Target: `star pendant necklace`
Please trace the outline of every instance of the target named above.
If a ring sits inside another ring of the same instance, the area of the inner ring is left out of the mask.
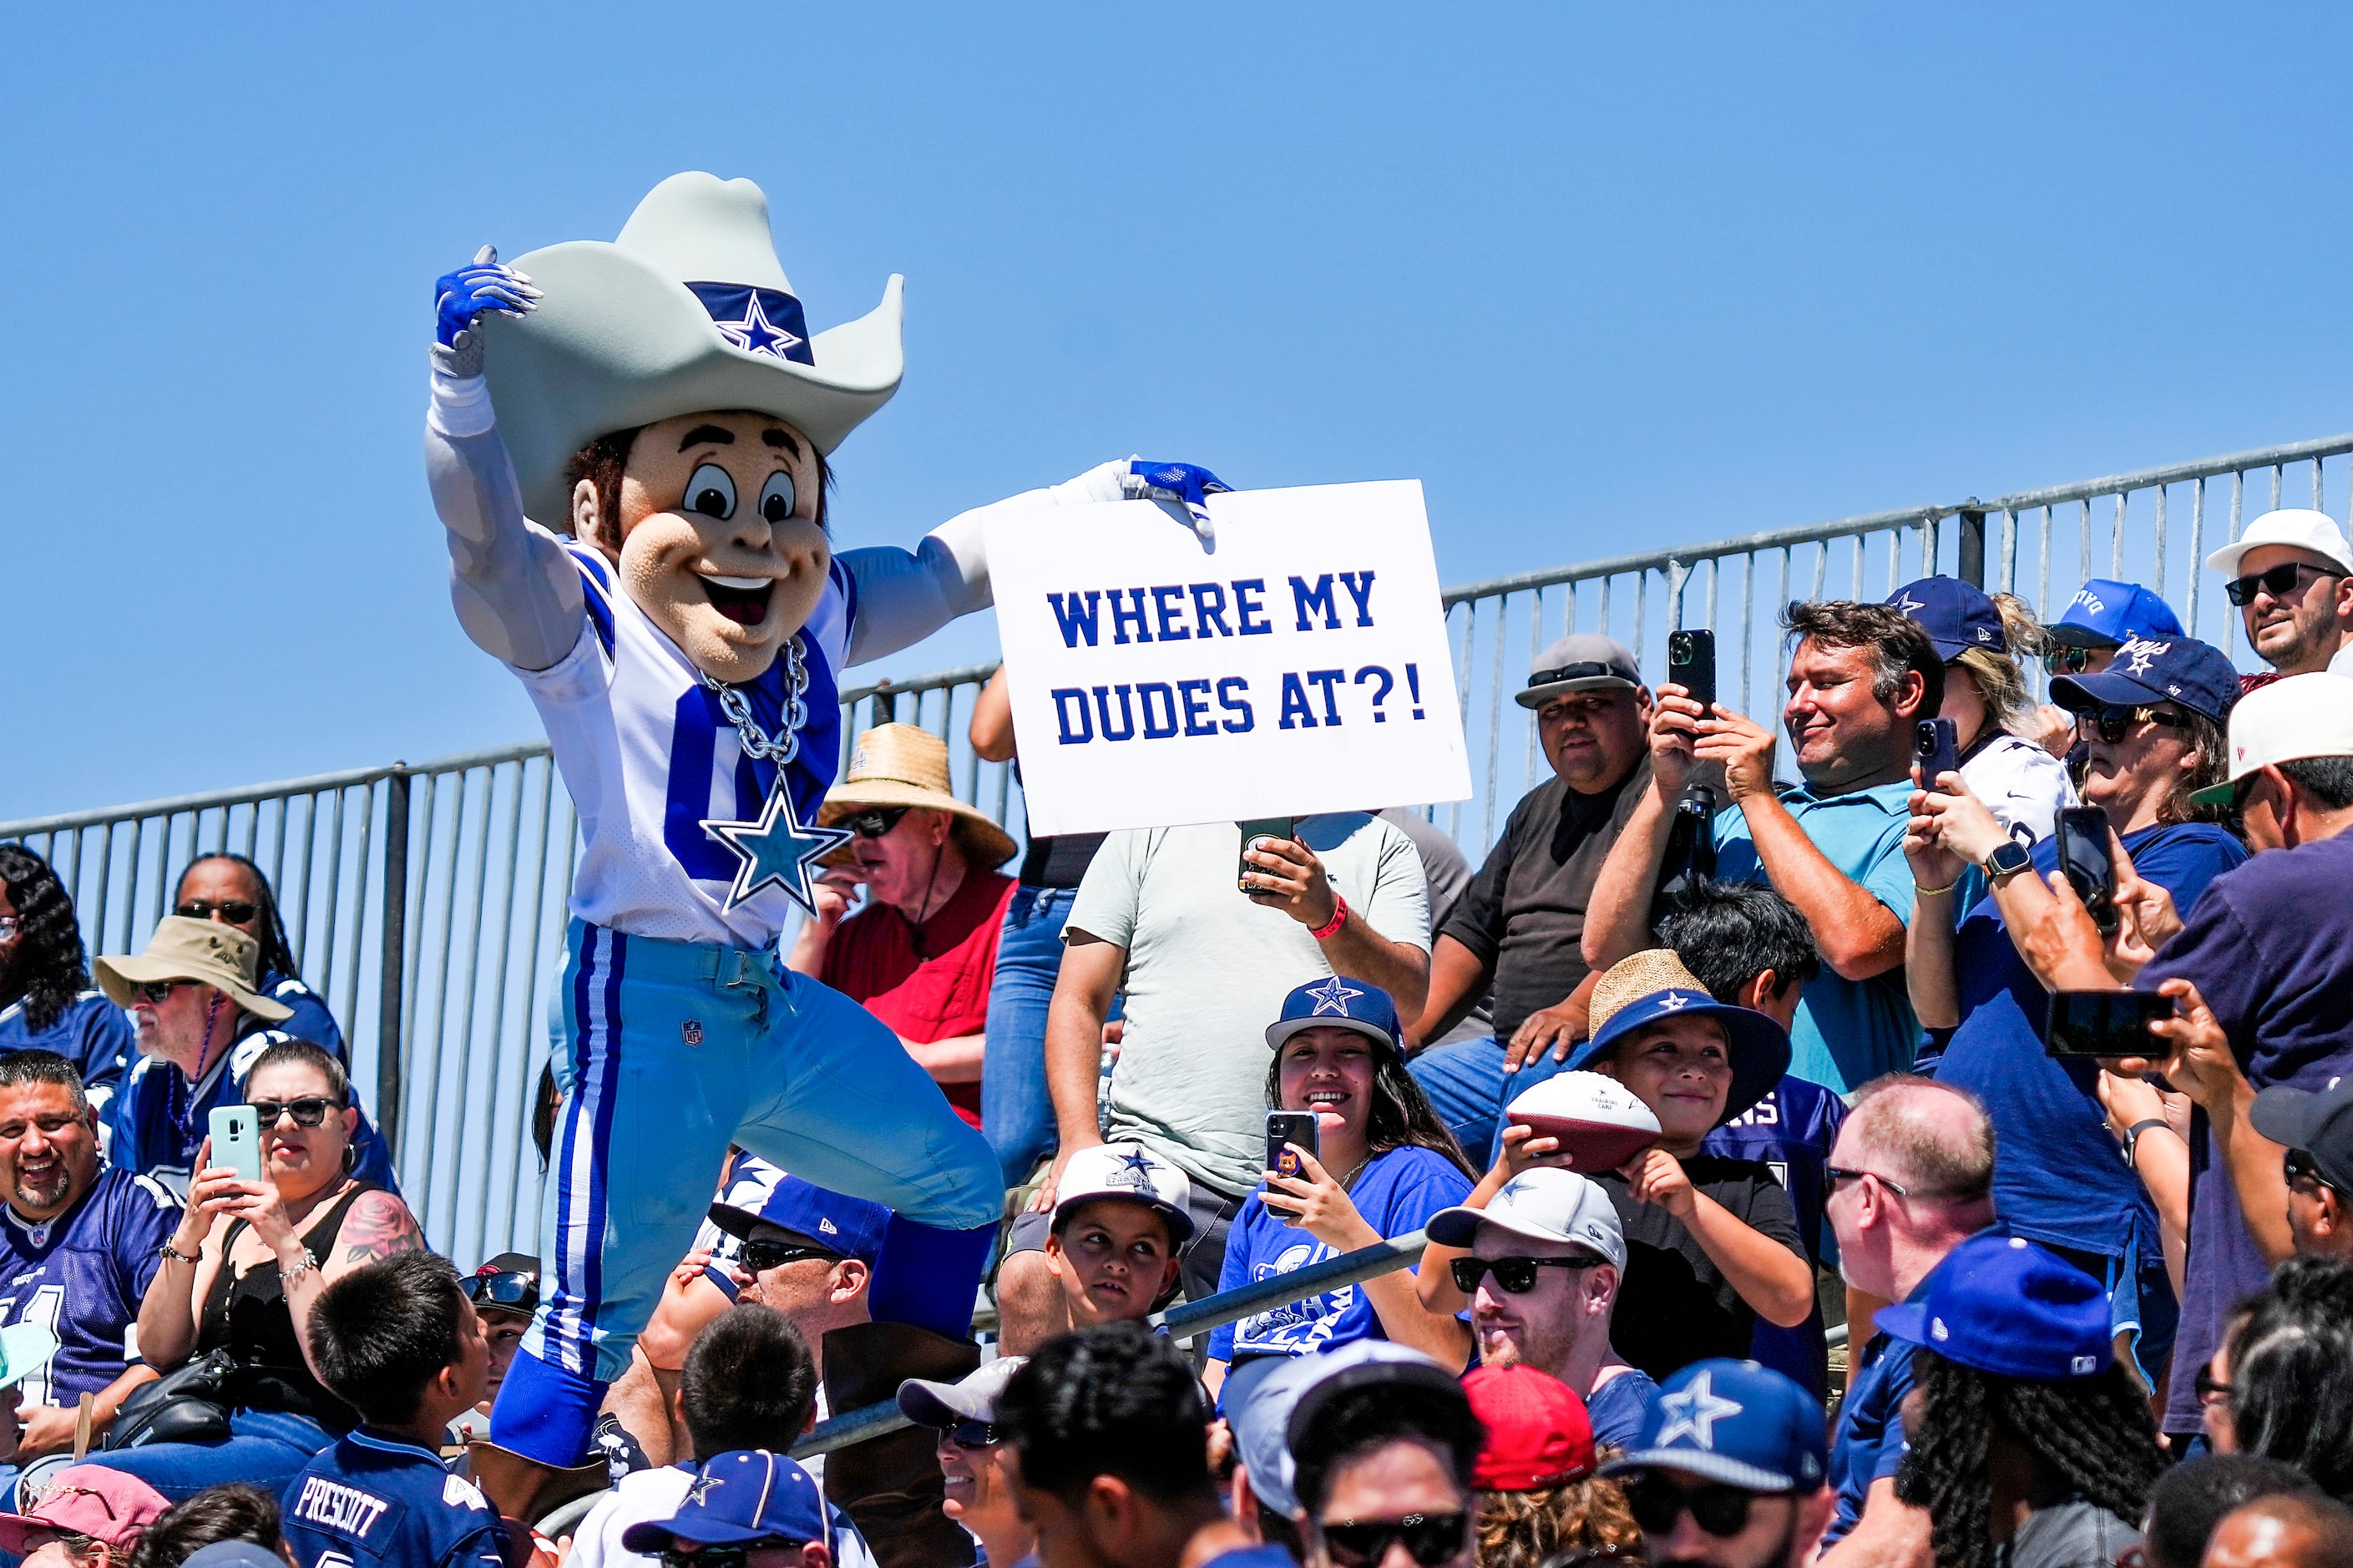
[[[807,717],[805,698],[809,679],[800,637],[796,634],[786,646],[786,677],[781,739],[771,737],[754,715],[748,696],[741,688],[719,681],[698,668],[695,672],[699,684],[716,695],[723,713],[735,731],[743,755],[774,763],[776,777],[761,813],[750,821],[706,819],[699,825],[737,857],[739,861],[722,913],[729,913],[771,886],[780,888],[812,917],[816,917],[814,864],[826,854],[852,837],[849,831],[801,822],[790,795],[786,769],[797,754],[801,730]]]

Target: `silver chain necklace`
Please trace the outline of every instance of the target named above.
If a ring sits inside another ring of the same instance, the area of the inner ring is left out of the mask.
[[[800,731],[807,718],[805,696],[810,679],[797,634],[786,644],[786,689],[781,715],[784,733],[781,740],[772,738],[754,717],[749,698],[741,688],[720,681],[698,668],[694,671],[701,685],[717,695],[723,713],[738,734],[740,748],[746,756],[773,762],[781,768],[797,755]]]

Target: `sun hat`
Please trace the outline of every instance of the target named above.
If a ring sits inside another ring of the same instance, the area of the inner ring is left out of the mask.
[[[1645,1416],[1635,1447],[1600,1468],[1603,1477],[1662,1468],[1755,1492],[1816,1492],[1827,1476],[1826,1423],[1820,1403],[1788,1376],[1751,1361],[1714,1358],[1694,1362],[1668,1377]]]
[[[890,278],[878,308],[865,317],[813,335],[775,251],[766,197],[755,183],[692,171],[666,178],[642,199],[614,242],[570,241],[531,251],[512,262],[543,291],[536,309],[522,318],[486,316],[484,374],[529,516],[560,531],[570,515],[571,487],[563,477],[571,456],[597,437],[706,410],[748,410],[785,419],[827,455],[893,395],[902,374],[901,277]]]
[[[226,923],[174,915],[160,918],[142,954],[100,956],[91,966],[100,987],[118,1006],[130,1007],[135,984],[166,981],[198,981],[222,990],[243,1010],[266,1022],[282,1022],[292,1016],[292,1009],[256,992],[259,945],[252,935]]]
[[[639,1521],[623,1531],[622,1543],[627,1551],[658,1556],[674,1536],[705,1546],[735,1546],[768,1540],[831,1545],[825,1504],[815,1481],[791,1458],[771,1451],[755,1449],[722,1453],[702,1465],[677,1513],[666,1520]]]
[[[1771,1018],[1753,1009],[1716,1002],[1670,948],[1644,949],[1612,966],[1597,984],[1588,1005],[1592,1037],[1575,1051],[1567,1066],[1574,1070],[1610,1058],[1619,1041],[1648,1025],[1681,1016],[1708,1018],[1724,1029],[1734,1076],[1717,1126],[1743,1114],[1776,1086],[1788,1070],[1792,1052],[1788,1033]]]
[[[2238,576],[2240,562],[2250,550],[2267,545],[2280,545],[2304,550],[2330,561],[2342,573],[2353,573],[2353,547],[2335,521],[2324,512],[2306,509],[2284,509],[2267,512],[2253,520],[2238,540],[2207,555],[2205,566],[2229,579]]]
[[[2047,640],[2057,645],[2100,647],[2116,647],[2138,637],[2174,638],[2187,635],[2173,611],[2158,594],[2140,584],[2108,579],[2089,579],[2082,585],[2056,620],[2045,629]]]
[[[1958,1244],[1931,1276],[1925,1299],[1880,1310],[1874,1327],[1894,1339],[1926,1348],[1946,1359],[1995,1376],[2059,1383],[2097,1375],[2111,1364],[2113,1354],[2110,1305],[2099,1281],[2038,1245],[2015,1236],[1980,1235]]]
[[[1922,626],[1942,658],[1949,660],[1976,647],[2004,654],[2009,651],[2007,634],[1998,607],[1991,597],[1975,585],[1952,577],[1938,575],[1909,583],[1883,601]]]
[[[843,778],[829,789],[818,810],[818,826],[831,826],[868,807],[912,807],[949,813],[959,843],[977,870],[993,870],[1014,854],[1017,845],[1006,831],[979,809],[955,797],[951,787],[947,744],[941,737],[915,725],[893,722],[874,727],[857,735]],[[839,865],[852,859],[851,847],[845,842],[823,858],[821,864]]]
[[[1536,656],[1526,687],[1514,698],[1524,708],[1538,709],[1558,695],[1586,690],[1638,689],[1641,683],[1637,660],[1625,646],[1602,633],[1568,633]]]
[[[1525,1363],[1507,1366],[1482,1366],[1462,1378],[1463,1390],[1487,1435],[1471,1479],[1474,1490],[1532,1492],[1562,1486],[1595,1473],[1595,1442],[1585,1402],[1561,1380]]]
[[[2136,637],[2122,645],[2103,672],[2055,677],[2049,685],[2052,702],[2073,711],[2107,704],[2141,705],[2170,701],[2221,724],[2240,698],[2239,678],[2228,657],[2210,644],[2187,637],[2160,639]]]
[[[1279,1050],[1288,1039],[1307,1028],[1328,1026],[1355,1031],[1402,1056],[1401,1033],[1395,1005],[1387,991],[1370,983],[1338,975],[1301,984],[1286,994],[1279,1018],[1264,1030],[1269,1047]]]
[[[844,1258],[857,1258],[873,1267],[880,1258],[892,1213],[883,1205],[818,1187],[799,1177],[782,1173],[756,1210],[724,1203],[712,1203],[707,1216],[721,1231],[745,1240],[765,1226],[807,1238]]]
[[[994,1424],[997,1403],[1009,1379],[1026,1363],[1026,1356],[1000,1356],[954,1383],[908,1378],[899,1385],[896,1397],[902,1414],[919,1426],[947,1426],[962,1419]]]
[[[2320,1090],[2309,1090],[2283,1084],[2271,1085],[2257,1092],[2250,1110],[2249,1121],[2262,1136],[2290,1150],[2300,1149],[2311,1153],[2329,1185],[2353,1195],[2353,1075],[2337,1077]]]
[[[131,1545],[172,1505],[159,1492],[139,1479],[93,1462],[69,1466],[57,1473],[37,1503],[22,1513],[0,1513],[0,1551],[25,1556],[38,1543],[35,1537],[50,1532],[87,1535],[121,1552]]]
[[[1527,1240],[1585,1247],[1622,1269],[1628,1257],[1621,1221],[1609,1195],[1597,1184],[1577,1172],[1539,1165],[1514,1175],[1482,1208],[1458,1205],[1440,1210],[1426,1223],[1429,1240],[1446,1247],[1470,1247],[1482,1226],[1491,1226]]]
[[[1613,1170],[1659,1141],[1662,1131],[1653,1110],[1617,1080],[1596,1071],[1563,1071],[1521,1092],[1504,1108],[1504,1125],[1529,1125],[1537,1134],[1557,1139],[1561,1154],[1572,1167],[1590,1171]]]
[[[2353,679],[2323,671],[2284,678],[2248,692],[2229,712],[2230,773],[2227,782],[2192,793],[2191,800],[2199,805],[2231,805],[2238,782],[2266,766],[2311,758],[2353,756]]]
[[[1160,1213],[1168,1225],[1171,1244],[1180,1247],[1192,1237],[1195,1226],[1189,1208],[1191,1182],[1182,1170],[1135,1142],[1100,1144],[1071,1153],[1058,1185],[1052,1222],[1057,1229],[1068,1215],[1085,1203],[1111,1199],[1138,1202]]]

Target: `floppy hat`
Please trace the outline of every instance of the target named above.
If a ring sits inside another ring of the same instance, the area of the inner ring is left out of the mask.
[[[2300,1149],[2311,1153],[2330,1185],[2353,1194],[2353,1074],[2334,1079],[2323,1090],[2307,1090],[2279,1083],[2258,1091],[2250,1111],[2250,1121],[2263,1137],[2288,1149]]]
[[[2113,1360],[2110,1306],[2099,1282],[2036,1244],[2014,1236],[1981,1235],[1958,1244],[1932,1275],[1925,1299],[1880,1310],[1874,1326],[1893,1338],[1928,1349],[1947,1360],[1994,1375],[2031,1381],[2062,1382],[2098,1375]]]
[[[1979,588],[1957,579],[1940,575],[1910,582],[1883,602],[1921,626],[1942,658],[1950,660],[1975,647],[2004,654],[2010,651],[2006,631],[1995,602]]]
[[[709,410],[750,410],[786,420],[827,455],[894,393],[902,374],[901,277],[891,276],[876,310],[812,337],[774,247],[766,197],[754,182],[693,172],[664,179],[639,204],[613,243],[572,240],[527,253],[512,262],[543,291],[537,308],[523,318],[484,317],[484,374],[529,515],[561,531],[569,517],[571,487],[563,477],[571,456],[599,437],[674,416]]]
[[[2238,782],[2265,766],[2310,758],[2353,756],[2353,679],[2324,671],[2274,680],[2247,694],[2229,712],[2230,773],[2227,782],[2192,793],[2191,799],[2200,805],[2231,805]]]
[[[921,1426],[947,1426],[961,1419],[994,1424],[997,1402],[1008,1382],[1026,1363],[1026,1356],[997,1357],[955,1383],[910,1378],[900,1384],[896,1397],[902,1414]]]
[[[818,825],[828,826],[868,807],[912,807],[949,813],[962,847],[979,869],[993,870],[1014,854],[1017,846],[1010,836],[979,809],[956,798],[951,789],[947,744],[941,737],[915,725],[893,722],[874,727],[857,735],[844,777],[830,788],[818,810]],[[847,842],[822,858],[821,865],[840,865],[853,858]]]
[[[1526,687],[1514,697],[1523,708],[1536,709],[1561,694],[1595,689],[1632,689],[1641,687],[1638,664],[1632,653],[1620,642],[1600,633],[1571,633],[1555,642],[1535,658]]]
[[[755,1211],[716,1202],[708,1209],[708,1218],[723,1232],[746,1240],[762,1226],[773,1226],[807,1238],[845,1258],[855,1258],[873,1267],[880,1256],[892,1214],[886,1205],[819,1187],[798,1177],[784,1173]]]
[[[2141,705],[2170,701],[2221,724],[2239,700],[2239,675],[2228,658],[2211,645],[2187,637],[2160,639],[2137,637],[2123,643],[2104,672],[2054,677],[2049,687],[2052,702],[2073,710],[2106,704]]]
[[[1305,1029],[1326,1026],[1348,1029],[1388,1047],[1393,1053],[1402,1055],[1400,1029],[1394,1003],[1387,991],[1367,982],[1335,975],[1326,979],[1304,983],[1293,988],[1285,998],[1279,1019],[1264,1031],[1269,1047],[1279,1050],[1288,1039]]]
[[[2158,594],[2140,584],[2108,579],[2089,579],[2081,586],[2054,623],[2046,628],[2046,638],[2055,644],[2082,647],[2115,647],[2137,637],[2175,638],[2187,635],[2175,614]]]
[[[814,1480],[791,1458],[756,1448],[722,1453],[702,1465],[675,1515],[666,1520],[639,1521],[623,1531],[623,1546],[630,1552],[658,1556],[674,1535],[704,1546],[744,1545],[765,1539],[831,1545],[825,1505]]]
[[[1480,1227],[1487,1225],[1525,1239],[1585,1247],[1622,1269],[1627,1254],[1621,1220],[1609,1196],[1598,1184],[1577,1172],[1542,1165],[1520,1173],[1499,1190],[1483,1209],[1459,1205],[1438,1211],[1426,1224],[1429,1239],[1443,1246],[1463,1247],[1473,1246]]]
[[[1507,1366],[1482,1366],[1461,1379],[1464,1391],[1487,1436],[1474,1466],[1472,1486],[1482,1491],[1532,1491],[1562,1486],[1593,1474],[1596,1463],[1594,1440],[1586,1403],[1561,1380],[1525,1363]]]
[[[1695,1362],[1669,1377],[1645,1416],[1635,1448],[1600,1468],[1605,1477],[1653,1468],[1672,1469],[1757,1492],[1815,1491],[1825,1483],[1827,1469],[1826,1422],[1820,1403],[1788,1376],[1754,1362],[1715,1358]]]
[[[134,984],[164,981],[198,981],[228,994],[242,1010],[269,1023],[282,1022],[293,1015],[290,1007],[256,993],[259,947],[255,938],[237,928],[217,921],[166,915],[158,921],[142,954],[100,956],[91,968],[103,993],[119,1006],[130,1007]]]
[[[1718,1126],[1751,1109],[1788,1071],[1792,1051],[1788,1034],[1778,1023],[1757,1010],[1716,1002],[1669,948],[1644,949],[1612,966],[1597,984],[1589,1003],[1592,1037],[1575,1051],[1567,1066],[1578,1069],[1609,1058],[1619,1041],[1645,1026],[1677,1016],[1708,1017],[1725,1030],[1734,1076]]]
[[[1168,1226],[1171,1245],[1180,1247],[1190,1238],[1196,1227],[1189,1210],[1191,1182],[1183,1171],[1138,1143],[1130,1142],[1097,1145],[1071,1153],[1058,1186],[1053,1222],[1056,1226],[1079,1205],[1110,1198],[1141,1203],[1161,1214]]]
[[[2341,572],[2353,574],[2353,547],[2334,520],[2324,512],[2305,509],[2285,509],[2267,512],[2254,519],[2237,541],[2208,554],[2204,564],[2227,579],[2237,577],[2241,560],[2250,550],[2265,545],[2280,545],[2301,549],[2330,560]]]
[[[1529,1124],[1538,1135],[1558,1139],[1562,1155],[1574,1166],[1586,1170],[1613,1170],[1658,1141],[1662,1132],[1654,1111],[1615,1079],[1595,1071],[1563,1071],[1517,1095],[1505,1108],[1504,1125]]]
[[[37,1535],[49,1532],[88,1535],[122,1553],[171,1506],[168,1500],[141,1479],[97,1463],[72,1465],[58,1472],[35,1505],[22,1513],[0,1513],[0,1550],[20,1556],[28,1554]]]

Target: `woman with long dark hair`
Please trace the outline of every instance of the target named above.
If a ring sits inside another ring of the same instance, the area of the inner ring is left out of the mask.
[[[2227,1382],[2220,1392],[2235,1451],[2274,1458],[2295,1466],[2338,1500],[2353,1500],[2353,1266],[2337,1258],[2300,1255],[2282,1262],[2266,1288],[2242,1305],[2243,1317],[2226,1336]]]
[[[77,1064],[91,1105],[99,1110],[101,1127],[110,1123],[111,1104],[134,1050],[135,1037],[124,1013],[92,986],[72,900],[49,865],[39,856],[13,843],[0,847],[0,1056],[31,1048],[51,1051]]]
[[[1421,1228],[1438,1211],[1461,1204],[1476,1179],[1459,1146],[1406,1069],[1395,1005],[1387,992],[1366,982],[1336,976],[1295,987],[1266,1037],[1273,1051],[1265,1085],[1269,1109],[1314,1114],[1318,1148],[1293,1145],[1240,1209],[1228,1238],[1219,1290],[1280,1275]],[[1208,1383],[1217,1387],[1229,1365],[1263,1356],[1298,1356],[1367,1338],[1385,1338],[1426,1352],[1450,1366],[1467,1365],[1472,1350],[1468,1330],[1456,1317],[1423,1307],[1413,1270],[1399,1270],[1362,1285],[1344,1287],[1217,1329],[1210,1339]]]

